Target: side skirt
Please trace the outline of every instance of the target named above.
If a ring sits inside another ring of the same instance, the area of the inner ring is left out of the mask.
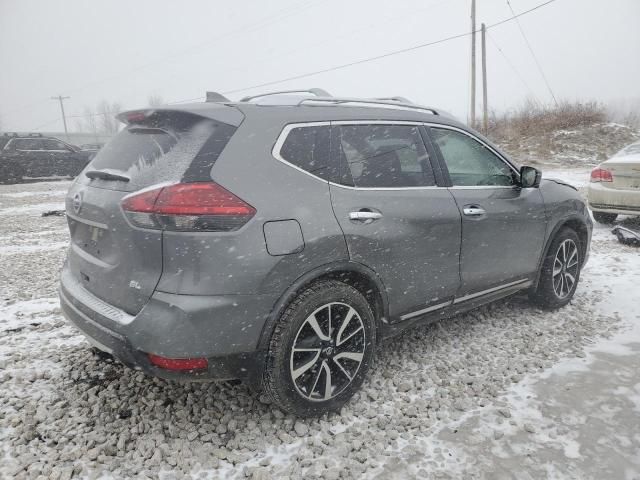
[[[414,312],[415,316],[411,313],[401,316],[399,320],[394,323],[384,325],[381,334],[381,339],[388,339],[400,334],[411,327],[422,326],[472,310],[478,307],[515,294],[526,290],[533,284],[533,280],[521,280],[480,292],[464,296],[453,300],[442,306],[438,305],[427,308],[425,312],[420,311]]]

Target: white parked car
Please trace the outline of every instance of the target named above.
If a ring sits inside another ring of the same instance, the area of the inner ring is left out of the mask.
[[[602,223],[612,223],[618,215],[640,215],[640,142],[636,142],[624,148],[608,160],[602,163],[592,171],[588,191],[588,202],[596,221]]]

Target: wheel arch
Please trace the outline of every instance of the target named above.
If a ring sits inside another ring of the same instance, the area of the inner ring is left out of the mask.
[[[543,252],[539,261],[535,280],[532,289],[534,290],[537,288],[541,273],[542,265],[549,254],[549,250],[554,239],[558,233],[562,228],[567,227],[575,231],[580,242],[580,252],[583,265],[584,263],[588,247],[589,233],[588,227],[586,221],[580,215],[570,215],[557,221],[552,230],[550,235],[547,237]]]
[[[388,302],[383,283],[375,272],[365,265],[355,262],[345,260],[322,265],[298,277],[276,301],[264,324],[259,341],[258,349],[264,352],[267,348],[275,325],[287,306],[296,296],[303,289],[316,282],[328,279],[337,280],[352,286],[362,293],[372,307],[378,330],[388,320]]]

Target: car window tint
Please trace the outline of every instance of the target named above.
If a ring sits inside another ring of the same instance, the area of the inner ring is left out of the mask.
[[[42,150],[43,148],[42,140],[38,139],[14,139],[13,145],[16,150]]]
[[[66,146],[62,143],[62,142],[51,139],[46,139],[42,141],[43,145],[44,150],[67,150]]]
[[[325,179],[329,179],[329,126],[305,126],[291,129],[284,142],[279,152],[281,157],[288,162],[308,172]]]
[[[436,185],[430,165],[429,159],[417,126],[391,125],[341,125],[340,155],[347,166],[352,178],[353,185],[357,187],[370,188],[431,186]]]
[[[469,136],[457,131],[432,127],[430,130],[434,141],[440,149],[452,182],[454,186],[509,186],[515,183],[513,171],[508,165],[483,144]]]

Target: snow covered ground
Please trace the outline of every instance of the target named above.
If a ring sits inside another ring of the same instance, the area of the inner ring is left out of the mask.
[[[490,478],[640,478],[640,250],[620,245],[606,227],[596,225],[589,264],[585,267],[574,301],[562,310],[547,313],[529,305],[525,298],[516,297],[440,323],[412,330],[384,346],[362,391],[339,414],[301,421],[281,412],[240,384],[176,384],[148,377],[94,355],[85,339],[63,320],[56,299],[57,275],[64,257],[67,234],[65,217],[40,217],[41,212],[61,208],[68,182],[48,182],[0,187],[0,478],[259,478]],[[547,170],[546,177],[563,178],[581,188],[587,185],[589,170]],[[635,219],[621,219],[626,224],[640,225]]]

